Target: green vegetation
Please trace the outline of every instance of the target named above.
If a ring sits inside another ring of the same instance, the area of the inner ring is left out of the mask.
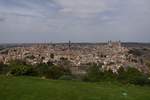
[[[88,70],[87,69],[87,73],[83,78],[84,81],[93,82],[111,81],[115,81],[114,82],[116,81],[124,84],[128,84],[143,85],[150,85],[150,82],[149,75],[145,74],[142,72],[141,72],[134,68],[130,67],[126,68],[127,69],[121,68],[118,70],[118,73],[114,73],[110,70],[106,71],[102,70],[101,65],[97,65],[93,64],[95,65],[90,66]]]
[[[142,85],[149,85],[150,87],[150,80],[149,78],[150,76],[141,72],[134,68],[130,67],[126,68],[127,69],[121,68],[118,71],[118,73],[114,73],[110,70],[107,71],[102,69],[102,65],[91,64],[87,65],[90,67],[87,69],[87,73],[85,75],[77,76],[72,75],[70,70],[69,69],[67,60],[62,60],[64,61],[60,62],[60,65],[55,65],[51,62],[46,63],[48,64],[43,63],[35,65],[29,65],[22,61],[11,61],[9,65],[0,64],[0,74],[6,75],[9,76],[34,76],[41,77],[45,79],[50,79],[71,80],[75,80],[89,82],[101,82],[105,81],[108,82],[112,81],[115,82],[119,82],[123,84],[127,84]]]
[[[9,66],[2,63],[0,63],[0,74],[6,74],[9,70]]]
[[[7,73],[8,73],[15,76],[20,76],[24,75],[29,76],[33,76],[35,73],[32,66],[25,63],[25,62],[18,60],[14,61],[11,61],[9,65],[8,64],[9,68],[9,69]]]
[[[107,71],[102,70],[101,65],[89,64],[86,75],[82,76],[80,76],[80,78],[73,76],[68,68],[69,65],[67,61],[63,59],[60,65],[54,65],[51,61],[46,64],[29,65],[26,63],[22,61],[11,61],[9,65],[1,64],[0,65],[0,74],[4,75],[0,77],[0,100],[114,100],[150,100],[150,81],[149,76],[138,71],[137,69],[129,67],[125,69],[124,68],[120,68],[118,72],[119,73],[114,74],[111,70]],[[62,62],[65,66],[61,66]],[[38,76],[36,77],[30,77],[32,76]],[[83,79],[80,82],[79,79]],[[51,79],[56,79],[54,80],[49,80]],[[20,77],[15,77],[15,76],[19,76]]]
[[[8,77],[4,76],[0,76],[0,100],[150,100],[150,94],[149,96],[150,91],[150,87],[146,86],[142,86],[126,85],[122,85],[118,83],[103,82],[97,83],[90,83],[74,81],[70,81],[52,80],[44,80],[39,78],[31,77],[14,77],[10,76]]]
[[[134,68],[128,67],[126,70],[122,68],[118,71],[118,78],[117,78],[120,82],[124,83],[128,83],[138,85],[150,85],[150,82],[149,75],[143,73]]]
[[[113,71],[104,71],[101,69],[101,65],[98,66],[94,64],[95,65],[91,65],[87,71],[87,75],[86,73],[85,77],[83,77],[84,82],[85,81],[92,82],[107,81],[112,81],[116,78],[113,76],[117,75],[111,72]]]
[[[69,75],[67,76],[71,75],[71,73],[69,69],[67,68],[63,68],[65,67],[53,65],[53,63],[49,62],[47,64],[43,63],[35,65],[29,65],[26,63],[22,61],[18,60],[14,61],[12,61],[8,64],[10,65],[0,64],[0,74],[6,75],[21,76],[34,76],[43,77],[49,79],[58,79],[63,76],[65,75]]]

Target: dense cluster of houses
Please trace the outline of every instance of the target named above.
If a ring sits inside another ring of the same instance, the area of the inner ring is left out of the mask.
[[[111,69],[113,72],[117,72],[117,68],[118,70],[121,66],[125,67],[130,66],[134,66],[138,68],[137,66],[143,66],[143,64],[141,63],[139,58],[134,56],[134,55],[128,53],[128,48],[122,46],[120,41],[114,42],[108,41],[108,43],[106,44],[87,44],[83,45],[79,44],[71,44],[71,42],[70,42],[67,44],[36,44],[31,46],[25,47],[18,47],[6,49],[0,51],[0,62],[7,64],[12,60],[23,60],[33,65],[39,63],[46,63],[50,61],[56,64],[61,60],[63,60],[64,59],[69,61],[72,65],[73,66],[81,66],[90,63],[102,64],[102,68],[107,70]]]

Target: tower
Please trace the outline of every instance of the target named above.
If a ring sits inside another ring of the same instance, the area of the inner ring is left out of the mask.
[[[69,43],[68,46],[70,50],[71,47],[71,41],[69,39]]]

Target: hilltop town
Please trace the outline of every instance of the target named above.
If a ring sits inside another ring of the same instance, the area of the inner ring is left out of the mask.
[[[142,60],[142,59],[129,53],[129,49],[126,47],[122,46],[120,41],[114,42],[110,41],[109,40],[107,44],[95,44],[91,45],[87,44],[88,45],[76,44],[72,44],[69,40],[69,43],[67,44],[35,44],[30,46],[24,47],[17,47],[5,49],[0,51],[0,62],[1,62],[5,64],[9,64],[9,61],[16,60],[23,60],[32,65],[40,63],[45,63],[52,62],[57,65],[58,64],[63,60],[68,61],[72,67],[71,67],[73,71],[79,72],[79,71],[83,72],[79,69],[83,69],[80,67],[82,67],[87,64],[93,63],[98,64],[102,64],[102,68],[105,70],[112,70],[115,74],[119,68],[122,67],[130,67],[128,66],[134,67],[141,71],[144,71],[146,66],[145,65]]]

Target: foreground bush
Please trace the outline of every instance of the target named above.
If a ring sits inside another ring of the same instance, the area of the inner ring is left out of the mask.
[[[122,68],[120,68],[120,70],[118,72],[118,81],[122,82],[123,83],[129,83],[139,85],[143,85],[147,84],[150,85],[150,83],[149,76],[141,72],[134,68],[128,67],[126,70]]]
[[[64,67],[53,65],[53,63],[47,63],[49,64],[42,63],[35,65],[29,65],[24,62],[25,61],[16,60],[14,61],[9,62],[9,64],[8,65],[2,64],[0,64],[0,74],[10,75],[19,76],[36,76],[43,77],[51,79],[58,79],[63,76],[66,75],[71,76],[71,73],[69,69],[67,68],[69,67]]]
[[[9,66],[2,63],[0,63],[0,74],[7,74],[9,71]]]
[[[107,71],[103,71],[101,67],[101,65],[99,65],[93,64],[93,65],[88,68],[90,69],[88,69],[86,74],[84,78],[82,79],[85,81],[93,82],[106,81],[111,81],[116,80],[117,76],[116,78],[116,74],[114,74],[111,70]]]
[[[149,76],[141,72],[134,68],[128,67],[127,69],[121,68],[118,70],[118,74],[114,73],[110,70],[109,71],[105,71],[101,70],[101,66],[99,65],[100,66],[94,65],[92,65],[87,71],[86,75],[83,77],[83,81],[93,82],[106,81],[116,81],[120,82],[124,84],[128,84],[143,85],[150,85],[150,81]]]
[[[77,76],[73,77],[70,70],[69,71],[68,67],[57,65],[57,66],[55,65],[51,62],[47,64],[42,64],[42,63],[35,66],[33,66],[29,65],[22,61],[12,61],[8,64],[10,65],[0,64],[0,74],[4,74],[6,75],[10,74],[16,76],[36,76],[49,79],[53,79],[70,80],[74,80],[75,78],[79,80],[91,82],[109,81],[116,82],[114,81],[120,82],[124,84],[128,84],[143,85],[150,85],[150,80],[149,76],[141,72],[134,68],[130,67],[126,68],[127,69],[121,68],[118,70],[118,74],[113,73],[111,70],[107,71],[102,70],[102,69],[101,65],[91,64],[90,64],[86,74],[81,76]]]
[[[61,77],[62,76],[67,75],[71,75],[71,72],[67,69],[63,69],[65,68],[57,66],[54,66],[50,67],[50,68],[47,75],[48,78],[57,79]]]
[[[35,71],[34,71],[32,66],[28,65],[24,62],[20,61],[14,61],[10,62],[11,63],[7,66],[9,66],[9,73],[16,76],[20,76],[24,75],[29,76],[34,76],[35,75]]]
[[[70,75],[71,74],[70,70],[63,67],[58,66],[51,64],[39,64],[35,67],[35,71],[36,71],[38,76],[47,78],[52,79],[57,79],[64,75]]]
[[[35,71],[37,75],[37,76],[44,77],[45,77],[48,72],[49,68],[50,67],[46,64],[41,64],[43,63],[36,65],[34,71],[35,69]]]

